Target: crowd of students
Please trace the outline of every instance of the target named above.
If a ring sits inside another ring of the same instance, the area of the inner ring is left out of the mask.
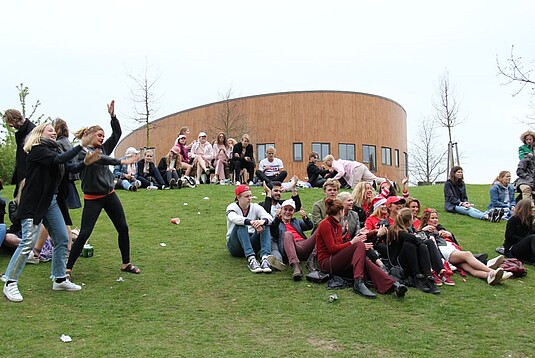
[[[285,270],[288,265],[292,267],[292,279],[298,281],[304,277],[302,262],[312,271],[318,269],[330,275],[342,276],[352,281],[354,292],[368,298],[377,297],[370,287],[380,294],[392,293],[402,298],[410,285],[426,293],[439,294],[442,285],[454,286],[453,271],[483,279],[490,285],[496,285],[511,277],[512,273],[500,267],[506,258],[501,255],[487,261],[487,254],[474,254],[462,249],[454,234],[446,230],[439,222],[436,209],[426,208],[422,213],[420,201],[409,196],[407,181],[403,181],[401,197],[397,193],[397,186],[385,178],[359,176],[358,166],[354,165],[350,175],[340,185],[338,170],[330,170],[334,167],[332,155],[327,157],[329,170],[316,165],[319,156],[313,152],[310,156],[308,171],[316,185],[321,184],[325,197],[312,204],[311,219],[303,209],[298,195],[292,194],[292,198],[284,201],[280,197],[280,182],[274,186],[278,200],[267,205],[252,203],[250,187],[242,184],[235,188],[235,202],[227,206],[227,247],[232,256],[246,257],[247,267],[255,273]],[[535,228],[534,223],[535,207],[530,199],[523,199],[516,205],[510,172],[501,171],[489,189],[490,203],[485,211],[480,211],[467,199],[462,167],[453,167],[444,188],[444,210],[492,222],[508,221],[505,237],[505,255],[535,263]],[[293,217],[298,211],[301,218]],[[341,191],[344,187],[353,191]],[[270,188],[265,190],[270,197]],[[312,233],[307,237],[308,229]]]
[[[317,165],[319,153],[310,153],[307,167],[308,187],[322,187],[326,197],[313,203],[310,218],[303,206],[296,188],[299,179],[295,176],[285,183],[288,174],[274,147],[268,147],[256,171],[253,147],[247,134],[238,142],[220,132],[212,143],[208,142],[206,132],[200,132],[197,139],[188,144],[189,128],[182,128],[169,152],[156,164],[153,149],[145,150],[140,160],[141,151],[133,147],[127,149],[123,158],[110,157],[122,133],[112,101],[108,106],[113,134],[105,141],[103,129],[97,125],[81,129],[74,135],[80,144],[71,145],[67,123],[60,119],[36,126],[14,110],[8,110],[4,116],[6,123],[16,129],[17,151],[14,179],[16,197],[9,205],[12,226],[7,230],[4,220],[6,201],[0,198],[0,245],[11,246],[15,251],[3,276],[4,294],[10,301],[19,302],[23,300],[18,287],[18,279],[26,263],[40,258],[44,242],[49,235],[52,243],[52,277],[54,290],[77,291],[82,288],[71,281],[73,267],[103,208],[115,225],[122,259],[120,270],[138,275],[141,270],[130,262],[129,230],[123,208],[115,190],[122,189],[130,191],[179,188],[183,185],[194,187],[202,181],[217,183],[231,179],[235,186],[235,201],[227,207],[227,249],[232,256],[246,256],[248,269],[255,273],[270,273],[292,267],[292,279],[298,281],[305,277],[302,261],[310,272],[320,271],[352,281],[354,292],[368,298],[376,298],[373,288],[380,294],[393,294],[403,298],[410,285],[426,293],[440,294],[439,285],[456,285],[451,277],[454,270],[483,279],[490,285],[498,284],[512,275],[499,267],[504,259],[502,255],[490,260],[462,249],[454,235],[439,224],[437,211],[428,207],[421,213],[420,200],[409,196],[406,179],[401,182],[401,196],[396,184],[385,178],[377,177],[362,163],[325,156],[322,168]],[[535,174],[535,160],[532,147],[535,133],[528,131],[521,138],[524,144],[519,149],[520,160],[515,185],[511,184],[511,172],[501,171],[490,188],[490,203],[483,212],[468,200],[462,167],[454,166],[444,187],[444,207],[446,211],[493,222],[508,220],[505,236],[504,255],[535,263],[535,207],[531,198]],[[82,207],[75,184],[80,179],[84,200],[81,228],[73,245],[69,210]],[[263,184],[267,199],[261,204],[253,203],[250,186],[252,179]],[[291,190],[291,199],[283,200],[280,194]],[[523,198],[517,203],[515,197],[515,187]]]

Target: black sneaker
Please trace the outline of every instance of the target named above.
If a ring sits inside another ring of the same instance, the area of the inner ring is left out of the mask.
[[[169,182],[169,185],[170,189],[174,189],[176,185],[176,179],[172,178]]]
[[[413,282],[414,286],[418,289],[425,293],[430,293],[431,291],[427,283],[427,278],[421,274],[419,274],[414,277]]]
[[[440,290],[439,290],[434,282],[434,280],[433,276],[428,276],[427,279],[427,284],[429,288],[431,294],[437,295],[440,294]]]

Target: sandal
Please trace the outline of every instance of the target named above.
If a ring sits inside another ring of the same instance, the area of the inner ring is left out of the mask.
[[[125,267],[120,269],[122,270],[120,271],[127,272],[135,274],[140,274],[140,272],[141,272],[139,268],[135,266],[130,263]]]

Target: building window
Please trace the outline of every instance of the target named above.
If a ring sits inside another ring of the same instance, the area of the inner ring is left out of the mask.
[[[293,161],[300,162],[304,161],[303,160],[303,143],[293,143]]]
[[[322,161],[323,161],[323,159],[326,155],[330,154],[330,144],[328,143],[321,143],[315,142],[317,143],[312,143],[312,151],[317,152],[319,155],[319,160]]]
[[[363,145],[362,148],[362,162],[368,164],[370,171],[375,172],[376,172],[377,168],[376,155],[376,147],[372,145]]]
[[[346,160],[355,161],[355,145],[353,144],[341,144],[341,142],[338,146],[338,150],[339,158],[342,159]]]
[[[382,160],[382,164],[384,165],[391,166],[392,164],[392,157],[391,148],[387,147],[383,147],[381,148]]]
[[[400,158],[399,154],[400,154],[398,149],[395,149],[394,162],[395,160],[395,166],[398,167],[400,166]]]
[[[404,153],[404,160],[405,176],[406,178],[409,174],[409,162],[408,155],[405,151]]]
[[[263,144],[257,144],[257,147],[256,158],[259,163],[262,159],[266,158],[266,151],[269,146],[271,146],[275,147],[276,146],[272,143],[267,143]]]

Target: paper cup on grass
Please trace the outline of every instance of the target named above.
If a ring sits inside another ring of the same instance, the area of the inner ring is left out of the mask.
[[[176,217],[178,218],[173,218],[171,219],[171,223],[176,224],[176,225],[180,224],[180,218]]]

